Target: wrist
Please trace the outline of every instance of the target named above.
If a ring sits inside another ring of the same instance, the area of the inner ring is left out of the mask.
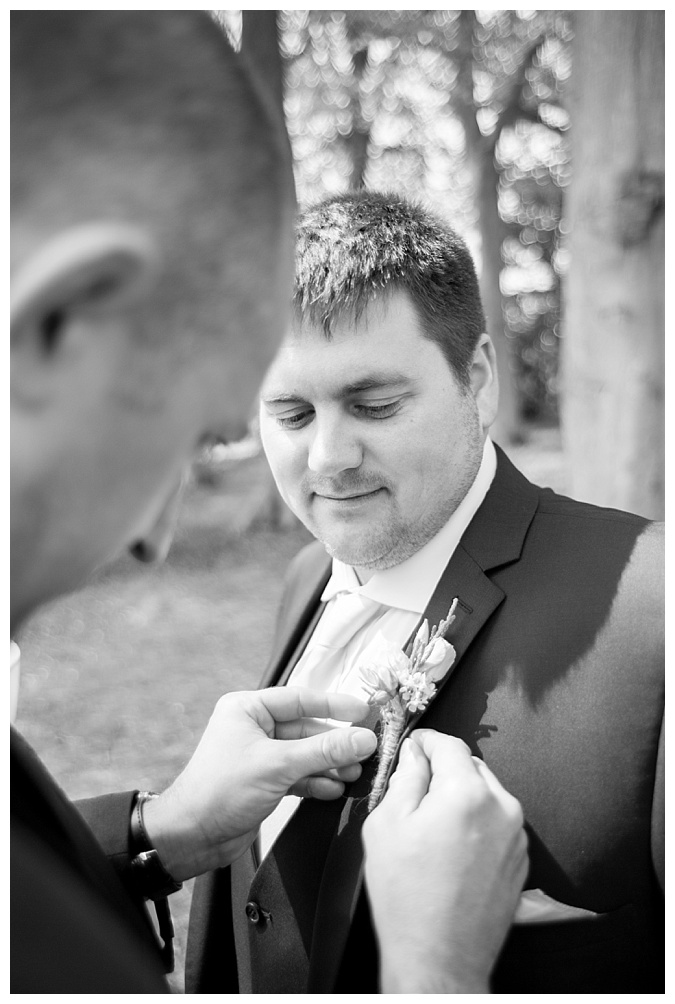
[[[380,974],[381,993],[404,994],[490,994],[489,977],[481,977],[461,971],[465,968],[461,965],[454,966],[449,961],[445,966],[427,960],[416,962],[403,952],[390,962],[386,957],[381,957]]]
[[[213,869],[221,864],[215,850],[206,838],[204,833],[192,820],[190,816],[185,810],[185,801],[170,788],[158,797],[144,804],[144,824],[149,837],[170,874],[181,882]]]
[[[183,828],[176,821],[176,814],[172,811],[170,796],[164,793],[145,802],[143,806],[143,823],[150,843],[157,851],[166,869],[178,881],[183,881],[192,876],[188,862],[189,853],[187,849],[190,842],[182,832]]]
[[[416,978],[408,973],[400,977],[393,975],[387,976],[383,970],[381,981],[381,994],[487,994],[491,992],[487,982],[475,981],[465,982],[461,980],[457,980],[445,973],[441,974],[425,974]]]
[[[135,877],[135,883],[146,899],[160,900],[181,889],[182,883],[171,874],[145,827],[144,814],[146,806],[152,801],[159,797],[155,792],[138,792],[133,803],[129,827],[130,868]]]

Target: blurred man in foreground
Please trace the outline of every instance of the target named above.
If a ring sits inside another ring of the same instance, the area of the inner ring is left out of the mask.
[[[79,585],[94,568],[128,545],[147,558],[167,549],[161,533],[184,467],[206,437],[235,438],[283,326],[288,295],[293,194],[286,139],[280,124],[269,118],[244,67],[203,12],[37,11],[12,15],[12,633],[39,604]],[[359,728],[329,729],[315,719],[362,720],[367,706],[353,697],[279,688],[222,698],[190,764],[163,794],[130,792],[89,800],[76,811],[20,736],[12,732],[12,992],[167,992],[164,975],[171,938],[167,898],[184,879],[232,862],[251,842],[261,821],[289,790],[327,800],[337,798],[375,747],[373,733]],[[373,902],[385,913],[383,987],[421,988],[425,981],[455,991],[482,991],[524,878],[526,855],[519,806],[469,755],[464,745],[429,732],[415,740],[372,824],[408,837],[382,848],[372,879]],[[425,920],[448,946],[439,957],[428,939],[403,961],[396,946],[408,910],[442,882],[448,890],[439,909]],[[403,880],[405,910],[384,909],[388,891],[412,849]],[[438,843],[458,849],[442,876],[426,867]],[[156,905],[165,958],[158,950],[144,907],[150,898]],[[452,784],[456,813],[447,820],[449,802],[429,790],[432,773],[436,792]],[[465,950],[472,941],[480,945],[467,964]]]

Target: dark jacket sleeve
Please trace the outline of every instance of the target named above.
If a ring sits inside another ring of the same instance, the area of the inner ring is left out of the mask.
[[[129,842],[130,830],[129,821],[137,789],[80,800],[74,803],[80,814],[88,826],[122,883],[130,900],[155,941],[157,936],[149,910],[150,906],[139,885],[137,875],[131,868],[132,855]],[[173,971],[174,962],[173,939],[173,926],[170,916],[169,902],[165,900],[160,906],[163,914],[157,914],[159,925],[159,939],[163,945],[161,949],[167,973]]]
[[[129,823],[136,790],[78,800],[73,803],[93,833],[98,843],[122,880],[128,885],[129,865],[131,858],[129,844]]]
[[[162,971],[162,960],[142,906],[129,895],[86,822],[20,734],[12,728],[10,742],[11,991],[15,993],[169,993]],[[121,848],[128,826],[132,794],[99,800],[87,812],[103,841]]]
[[[159,956],[150,948],[148,940],[138,936],[133,924],[125,923],[118,913],[103,900],[97,890],[74,874],[68,863],[35,833],[13,820],[11,846],[11,948],[10,993],[166,993],[170,991],[163,975]]]

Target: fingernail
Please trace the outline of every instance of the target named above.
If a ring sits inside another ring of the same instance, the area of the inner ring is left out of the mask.
[[[360,730],[352,734],[351,741],[356,756],[360,759],[373,753],[377,745],[377,739],[374,733],[368,730]]]
[[[412,746],[412,742],[410,738],[406,738],[403,742],[401,746],[399,757],[399,762],[404,763],[411,758],[413,751]]]

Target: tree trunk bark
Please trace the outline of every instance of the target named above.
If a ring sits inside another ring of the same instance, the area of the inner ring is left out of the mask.
[[[353,55],[354,81],[353,92],[351,96],[352,116],[352,129],[345,141],[349,152],[352,166],[350,176],[350,190],[355,191],[362,189],[365,184],[365,175],[368,162],[368,150],[370,139],[370,127],[362,115],[360,86],[368,61],[368,46],[357,50]]]
[[[496,351],[499,382],[499,409],[497,418],[491,430],[491,437],[504,447],[522,441],[522,425],[519,399],[513,367],[513,356],[507,336],[500,283],[500,275],[503,267],[502,246],[506,233],[506,228],[498,212],[498,194],[499,176],[495,163],[492,143],[483,141],[474,152],[481,244],[482,265],[480,279],[481,296],[486,317],[487,332],[492,340]]]
[[[476,20],[475,11],[461,11],[459,21],[463,57],[457,60],[457,82],[453,99],[453,105],[463,125],[467,155],[474,181],[478,212],[481,249],[480,288],[486,320],[487,331],[494,344],[497,357],[499,385],[499,407],[498,416],[491,430],[491,436],[504,447],[521,440],[522,426],[518,396],[512,364],[512,353],[506,334],[500,282],[500,276],[503,265],[502,250],[505,229],[498,210],[498,193],[499,177],[494,155],[496,137],[484,137],[478,127],[474,94],[473,71],[473,37]]]
[[[561,419],[572,494],[584,500],[637,512],[651,518],[664,518],[664,15],[662,11],[576,11],[572,89],[572,178],[568,199],[571,262],[566,288],[561,368],[562,384]]]

